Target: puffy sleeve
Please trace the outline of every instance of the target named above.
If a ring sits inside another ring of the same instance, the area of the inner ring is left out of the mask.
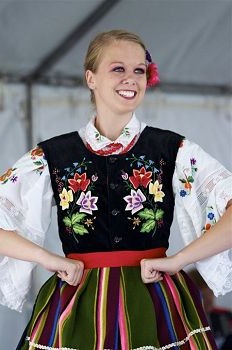
[[[201,235],[219,220],[225,211],[229,200],[232,199],[232,174],[217,161],[196,144],[188,140],[184,140],[182,145],[178,151],[175,170],[173,178],[173,186],[175,195],[176,211],[177,219],[182,237],[185,243],[188,244]],[[216,296],[223,295],[232,290],[232,250],[228,250],[196,263],[196,267]]]
[[[51,187],[50,178],[47,163],[44,157],[43,151],[37,147],[26,154],[11,168],[6,171],[0,178],[0,228],[7,230],[13,230],[28,239],[40,245],[43,245],[45,234],[50,224],[53,193]],[[0,256],[0,303],[18,311],[21,311],[31,284],[31,275],[34,265],[33,263]]]

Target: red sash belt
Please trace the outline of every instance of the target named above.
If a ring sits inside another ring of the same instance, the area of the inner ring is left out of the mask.
[[[83,261],[85,268],[94,268],[109,267],[132,266],[139,266],[142,259],[160,258],[166,256],[166,248],[163,247],[141,251],[119,251],[103,252],[81,253],[71,253],[67,255],[68,258]]]

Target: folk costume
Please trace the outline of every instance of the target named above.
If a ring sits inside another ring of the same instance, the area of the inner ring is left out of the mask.
[[[1,177],[0,194],[1,201],[0,226],[5,229],[15,230],[41,245],[49,225],[53,196],[56,202],[59,234],[65,256],[85,262],[85,268],[83,278],[78,286],[71,286],[60,280],[55,273],[42,287],[37,297],[31,319],[16,350],[52,349],[57,350],[154,350],[179,349],[184,350],[203,349],[217,349],[209,326],[203,311],[201,299],[196,287],[183,270],[172,277],[164,273],[163,281],[144,285],[140,275],[140,259],[166,256],[175,200],[180,229],[184,240],[188,243],[213,225],[223,213],[228,202],[232,197],[230,172],[195,144],[172,132],[150,127],[138,121],[134,115],[115,142],[111,142],[95,129],[93,118],[86,127],[77,132],[61,135],[41,143],[26,155]],[[19,261],[20,267],[28,275],[16,276],[16,261],[5,257],[1,263],[2,281],[0,288],[1,302],[13,308],[21,309],[29,288],[29,276],[34,264]],[[232,289],[230,255],[227,251],[197,264],[199,270],[216,294],[223,294]]]

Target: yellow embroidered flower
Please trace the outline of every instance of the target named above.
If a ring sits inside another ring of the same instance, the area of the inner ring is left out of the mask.
[[[14,169],[11,168],[9,169],[1,176],[0,177],[0,181],[4,181],[12,175]]]
[[[154,195],[154,201],[157,202],[163,202],[163,198],[165,195],[165,194],[162,190],[162,184],[159,184],[158,180],[156,180],[155,183],[150,183],[149,186],[149,193]]]
[[[59,194],[60,200],[61,198],[60,205],[62,206],[62,210],[68,209],[69,207],[69,202],[72,202],[73,200],[73,194],[71,190],[67,191],[64,187],[61,194]]]

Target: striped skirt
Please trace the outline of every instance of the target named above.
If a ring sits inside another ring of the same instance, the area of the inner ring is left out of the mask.
[[[157,283],[143,284],[140,275],[140,267],[106,267],[85,270],[81,283],[75,287],[62,282],[55,274],[44,284],[39,293],[36,301],[31,319],[16,350],[33,350],[38,349],[51,350],[157,350],[176,349],[187,350],[208,350],[217,348],[203,311],[200,296],[194,284],[183,271],[173,276],[165,275],[163,280]]]

